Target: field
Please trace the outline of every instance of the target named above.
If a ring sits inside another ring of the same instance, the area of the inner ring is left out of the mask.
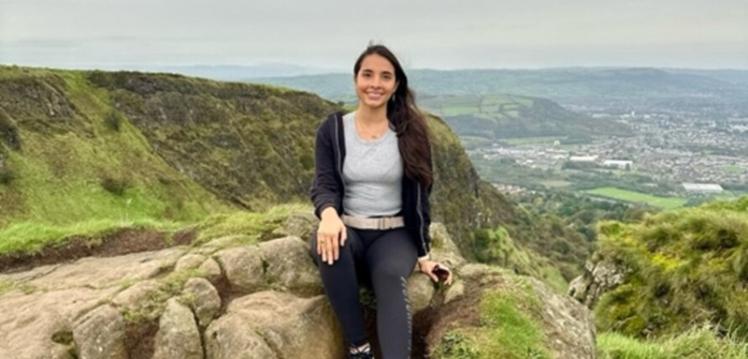
[[[671,209],[681,207],[687,202],[686,199],[677,197],[665,197],[655,196],[638,192],[630,191],[612,187],[601,187],[590,190],[582,191],[584,192],[593,195],[615,199],[630,202],[645,203],[652,206],[664,209]]]

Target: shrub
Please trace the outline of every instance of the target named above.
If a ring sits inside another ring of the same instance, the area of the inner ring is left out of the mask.
[[[121,126],[121,116],[114,111],[111,111],[104,119],[106,126],[115,131],[119,131]]]
[[[10,169],[6,167],[0,167],[0,184],[7,185],[11,183],[16,177],[15,173]]]
[[[101,179],[101,186],[106,190],[111,193],[119,196],[123,195],[125,191],[130,185],[128,179],[117,178],[113,178],[108,176]]]

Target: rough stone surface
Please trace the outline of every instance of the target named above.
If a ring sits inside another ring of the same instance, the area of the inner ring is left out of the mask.
[[[214,256],[221,266],[231,286],[232,291],[239,293],[251,293],[265,287],[265,282],[263,274],[263,262],[260,253],[255,249],[251,250],[247,247],[237,247],[221,250]]]
[[[598,262],[586,261],[584,273],[575,279],[569,284],[568,294],[591,309],[595,305],[600,297],[606,292],[614,288],[623,282],[625,275],[624,271],[609,261],[603,260]]]
[[[200,327],[205,328],[217,315],[221,306],[221,299],[217,290],[209,281],[203,278],[190,278],[185,285],[182,293],[185,302],[189,304],[193,311]]]
[[[434,296],[435,290],[434,283],[427,275],[415,273],[417,274],[411,276],[408,280],[407,286],[408,290],[408,297],[411,307],[412,314],[424,309],[428,306]]]
[[[152,278],[172,269],[177,260],[185,250],[182,248],[177,247],[156,251],[143,252],[111,257],[92,257],[82,258],[70,264],[52,266],[52,270],[43,275],[26,282],[27,284],[42,290],[53,290],[81,286],[92,288],[104,288],[136,281]]]
[[[200,335],[199,331],[192,312],[188,307],[178,302],[175,298],[171,298],[167,303],[166,308],[160,319],[158,332],[155,339],[155,351],[153,359],[169,359],[173,358],[188,359],[204,359]]]
[[[73,327],[73,337],[81,359],[129,359],[125,345],[125,324],[123,318],[115,308],[110,305],[101,305],[77,320]]]
[[[303,237],[289,235],[254,245],[239,244],[241,236],[223,237],[188,252],[182,247],[105,258],[89,257],[72,262],[42,266],[23,272],[0,274],[4,290],[0,296],[0,358],[123,358],[128,355],[124,344],[136,340],[153,340],[154,357],[207,358],[343,358],[344,341],[338,321],[330,306]],[[411,312],[414,316],[428,307],[431,329],[426,340],[427,349],[437,345],[445,329],[467,324],[462,320],[475,315],[478,301],[484,291],[503,291],[521,277],[503,268],[465,262],[443,226],[435,222],[430,229],[434,243],[431,257],[453,269],[455,280],[451,287],[436,286],[426,275],[416,271],[407,280]],[[589,310],[572,298],[559,295],[539,281],[522,277],[542,306],[542,318],[538,320],[555,358],[589,358],[594,356],[594,327]],[[164,312],[148,311],[161,316],[134,331],[125,325],[121,312],[151,308],[166,304]],[[588,266],[589,276],[601,278],[600,283],[617,283],[618,273],[602,264]],[[189,278],[180,289],[168,273],[195,268],[206,274],[206,278]],[[574,287],[587,289],[572,292],[577,298],[588,298],[592,285]],[[296,232],[304,231],[302,222]],[[137,337],[125,338],[126,332]]]
[[[290,214],[282,226],[274,230],[273,234],[279,237],[288,236],[295,236],[304,239],[308,239],[317,228],[319,223],[319,221],[313,213],[309,212],[295,212]]]
[[[465,286],[463,280],[455,282],[445,290],[444,299],[444,304],[449,303],[465,294]]]
[[[322,295],[310,298],[300,298],[291,294],[273,291],[262,291],[238,298],[229,304],[225,315],[211,323],[205,334],[207,358],[342,358],[344,345],[341,331],[326,297]]]
[[[312,296],[322,294],[323,290],[321,279],[318,270],[310,258],[306,243],[300,237],[289,236],[261,243],[259,248],[263,263],[265,281],[277,290],[288,291],[301,296]]]
[[[221,266],[216,262],[216,260],[212,258],[207,258],[197,269],[202,272],[209,281],[214,284],[218,282],[222,276]]]
[[[175,266],[174,271],[181,271],[198,268],[206,259],[205,255],[191,253],[183,256],[178,260]]]
[[[112,303],[123,309],[130,310],[137,308],[139,304],[145,301],[159,291],[159,285],[157,281],[153,280],[144,280],[144,281],[136,283],[120,292],[113,298]]]

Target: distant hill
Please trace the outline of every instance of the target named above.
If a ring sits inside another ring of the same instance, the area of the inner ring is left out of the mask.
[[[521,95],[547,98],[566,106],[582,106],[605,110],[624,111],[660,108],[664,106],[697,112],[707,105],[711,114],[728,113],[748,114],[748,103],[744,100],[748,95],[748,70],[704,70],[637,68],[555,68],[532,70],[455,70],[451,71],[429,70],[409,70],[409,80],[420,96],[479,96],[503,94]],[[338,101],[353,101],[351,73],[320,75],[254,79],[254,81],[279,85],[315,92],[326,98]]]
[[[557,103],[547,99],[534,97],[511,95],[497,95],[475,96],[464,95],[460,96],[423,96],[419,104],[442,117],[459,136],[476,137],[493,140],[506,138],[554,136],[573,138],[578,138],[599,135],[611,135],[624,136],[632,134],[630,128],[626,125],[606,119],[596,119],[584,114],[573,112],[563,108]]]

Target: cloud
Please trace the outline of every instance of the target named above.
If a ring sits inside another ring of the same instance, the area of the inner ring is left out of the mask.
[[[581,0],[572,2],[549,0],[469,1],[426,0],[363,2],[344,0],[305,1],[261,0],[246,1],[164,0],[68,0],[0,1],[0,63],[40,64],[45,65],[91,63],[196,64],[253,64],[261,62],[281,62],[315,66],[348,68],[349,64],[372,38],[393,47],[409,67],[519,67],[593,65],[677,66],[690,67],[748,67],[748,5],[742,0],[726,0],[715,3],[704,0],[618,1]]]

